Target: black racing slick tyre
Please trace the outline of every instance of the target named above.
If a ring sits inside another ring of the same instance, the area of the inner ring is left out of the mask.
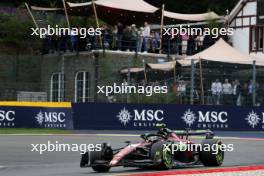
[[[94,151],[90,152],[90,161],[92,169],[97,172],[108,172],[110,169],[111,167],[104,161],[108,161],[111,160],[113,156],[113,152],[110,146],[109,146],[105,143],[103,143],[102,146],[102,150],[100,151]]]
[[[169,148],[168,145],[169,143],[162,141],[161,141],[154,143],[151,147],[151,153],[150,151],[151,158],[154,162],[156,166],[157,164],[157,169],[162,170],[167,170],[173,168],[174,164],[174,158],[171,150],[169,150],[170,146]]]
[[[199,153],[199,156],[200,160],[204,166],[221,166],[224,160],[224,152],[221,148],[222,143],[220,140],[216,139],[206,139],[202,141],[202,147]]]

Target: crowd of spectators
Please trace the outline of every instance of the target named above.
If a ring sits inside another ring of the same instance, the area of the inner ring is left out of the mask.
[[[189,55],[194,54],[212,45],[215,41],[209,36],[195,36],[179,35],[172,38],[170,35],[164,35],[162,38],[162,42],[161,41],[159,30],[152,30],[148,22],[145,22],[143,27],[138,27],[134,24],[130,25],[124,25],[120,22],[114,26],[104,25],[101,27],[102,31],[101,37],[92,35],[88,35],[86,38],[82,38],[79,36],[74,35],[64,36],[46,36],[43,40],[43,54],[58,52],[75,51],[86,51],[96,49],[104,49],[126,51],[159,53],[160,49],[160,45],[162,44],[162,49],[163,53],[176,54],[180,55],[185,54]]]
[[[256,96],[256,105],[260,105],[260,104],[263,100],[263,87],[261,87],[259,83],[255,83],[255,87],[252,80],[251,79],[248,83],[246,82],[242,85],[239,80],[235,80],[231,83],[228,79],[225,79],[223,84],[218,80],[220,79],[216,79],[213,83],[212,81],[211,87],[212,103],[215,105],[235,105],[239,106],[243,105],[248,106],[253,105],[253,93],[255,88]]]
[[[206,104],[219,105],[225,105],[248,106],[253,106],[253,99],[254,85],[252,80],[245,82],[242,85],[239,80],[235,80],[231,82],[227,79],[224,80],[222,84],[218,79],[212,82],[210,89],[205,94]],[[178,80],[174,81],[173,79],[160,81],[148,81],[142,80],[138,81],[132,78],[130,82],[131,85],[155,86],[162,86],[167,85],[169,92],[172,92],[178,99],[177,103],[184,104],[190,104],[190,96],[191,86],[190,81]],[[257,82],[255,88],[256,96],[256,100],[255,105],[260,106],[264,100],[264,85],[262,86]],[[200,105],[201,96],[199,90],[194,87],[193,98],[194,103],[196,102]],[[122,82],[127,82],[125,78]]]

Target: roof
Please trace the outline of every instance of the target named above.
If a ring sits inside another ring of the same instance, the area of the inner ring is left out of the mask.
[[[51,8],[43,7],[31,6],[32,11],[33,10],[40,11],[59,11],[64,9],[62,8]]]
[[[244,6],[248,1],[249,0],[240,0],[230,13],[227,18],[228,22],[230,23],[237,15]]]
[[[169,71],[174,69],[176,65],[176,61],[169,61],[171,62],[157,63],[153,64],[149,63],[145,64],[152,69],[157,70],[165,71]]]
[[[97,0],[93,2],[96,3],[94,4],[101,6],[117,9],[127,10],[129,11],[140,12],[149,13],[153,13],[159,9],[149,4],[142,0],[104,0]],[[89,6],[93,3],[90,2],[80,3],[73,3],[67,2],[70,8],[79,7]]]
[[[196,63],[199,59],[209,61],[221,62],[235,64],[241,64],[252,65],[254,60],[256,61],[256,65],[263,66],[264,66],[264,58],[262,59],[246,54],[242,53],[236,49],[231,46],[221,38],[215,43],[215,44],[201,52],[191,56],[189,56],[183,59],[184,64],[186,65],[187,60],[190,64],[192,59],[194,59]],[[181,63],[180,59],[178,62]]]
[[[95,1],[94,1],[97,11],[98,18],[108,23],[113,25],[117,23],[118,22],[120,22],[124,24],[136,24],[140,25],[147,21],[150,23],[157,21],[157,17],[155,12],[159,9],[149,4],[142,0],[97,0]],[[79,3],[73,3],[67,2],[67,6],[69,15],[84,16],[89,16],[93,15],[93,7],[91,2]]]
[[[132,73],[136,73],[144,71],[144,68],[139,68],[136,67],[132,68],[127,68],[120,70],[121,75],[122,74],[125,74],[129,72]]]
[[[185,14],[177,13],[166,11],[164,12],[164,16],[170,18],[179,20],[190,21],[205,21],[209,19],[220,19],[220,15],[219,17],[215,12],[211,12],[199,14]]]

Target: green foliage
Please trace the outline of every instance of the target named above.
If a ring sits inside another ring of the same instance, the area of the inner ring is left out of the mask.
[[[30,28],[33,27],[32,21],[31,21],[27,19],[20,19],[19,16],[9,16],[6,14],[0,13],[0,35],[1,35],[0,39],[0,43],[6,44],[9,45],[21,47],[25,47],[28,45],[34,40],[32,36],[30,35],[32,31],[31,30]]]

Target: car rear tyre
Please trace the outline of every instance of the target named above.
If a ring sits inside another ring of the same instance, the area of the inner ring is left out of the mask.
[[[98,165],[96,166],[92,166],[92,169],[97,172],[108,172],[110,169],[110,167],[105,165]]]
[[[221,148],[222,143],[220,140],[216,139],[206,139],[202,141],[202,148],[200,152],[199,151],[199,156],[200,160],[204,166],[221,166],[224,160],[224,152]],[[211,150],[208,150],[209,149]]]
[[[174,164],[174,160],[173,155],[171,150],[167,150],[170,148],[168,147],[166,147],[169,143],[161,141],[154,143],[151,148],[151,159],[157,164],[157,168],[163,170],[167,170],[172,168]]]

